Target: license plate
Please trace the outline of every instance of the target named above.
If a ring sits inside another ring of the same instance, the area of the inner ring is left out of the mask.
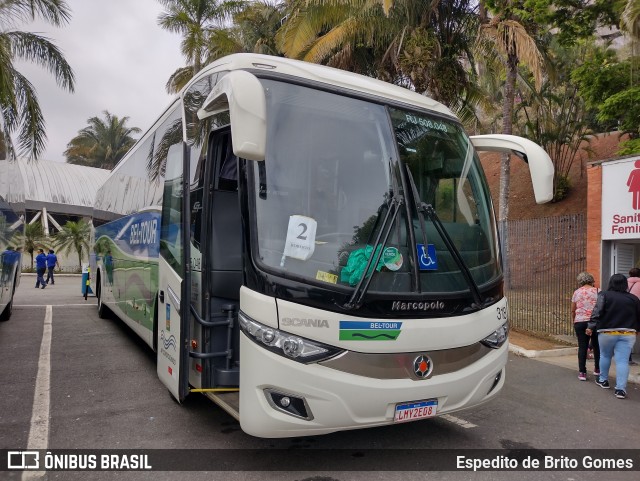
[[[436,416],[438,403],[437,399],[429,399],[429,400],[407,403],[397,404],[395,408],[394,422],[405,422],[432,417]]]

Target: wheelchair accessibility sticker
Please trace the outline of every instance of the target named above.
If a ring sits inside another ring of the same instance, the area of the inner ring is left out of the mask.
[[[434,244],[428,244],[425,249],[425,244],[417,244],[417,254],[419,265],[420,270],[437,270],[438,268],[435,246]]]

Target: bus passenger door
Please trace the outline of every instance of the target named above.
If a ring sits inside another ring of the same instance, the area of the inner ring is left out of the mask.
[[[239,386],[239,325],[236,318],[239,307],[240,289],[243,283],[242,236],[240,204],[238,194],[238,158],[233,154],[231,130],[228,126],[210,133],[208,153],[209,180],[208,204],[205,209],[207,237],[205,249],[205,260],[207,299],[206,311],[210,322],[203,335],[203,350],[209,358],[203,359],[203,373],[208,387],[215,388],[233,388]]]
[[[188,263],[189,246],[187,241],[185,248],[185,237],[189,234],[188,229],[189,223],[185,214],[185,208],[188,204],[189,191],[184,182],[184,159],[188,159],[188,152],[182,143],[170,146],[167,158],[165,176],[161,222],[160,250],[158,276],[158,308],[156,336],[157,346],[157,372],[160,379],[167,387],[173,396],[181,403],[189,392],[188,381],[188,352],[190,305],[187,285],[189,281]]]

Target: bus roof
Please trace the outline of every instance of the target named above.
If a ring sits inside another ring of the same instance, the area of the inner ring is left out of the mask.
[[[247,53],[240,53],[227,56],[213,62],[198,73],[181,92],[185,92],[192,83],[196,82],[213,71],[228,70],[262,70],[325,84],[391,100],[438,112],[445,115],[456,118],[455,114],[444,105],[428,97],[402,87],[358,74],[322,65],[281,57]]]

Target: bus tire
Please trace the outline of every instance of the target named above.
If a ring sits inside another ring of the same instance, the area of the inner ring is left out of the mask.
[[[107,306],[103,302],[101,293],[102,289],[102,286],[100,273],[98,273],[96,285],[96,289],[97,293],[96,292],[98,303],[98,315],[100,319],[105,319],[109,317],[109,310]]]
[[[12,312],[13,297],[11,300],[6,306],[4,310],[0,315],[0,322],[5,322],[9,320],[11,316]]]
[[[12,314],[13,304],[15,291],[15,287],[17,280],[17,273],[13,284],[11,298],[9,302],[6,306],[4,310],[0,315],[0,322],[4,322],[9,320]]]

